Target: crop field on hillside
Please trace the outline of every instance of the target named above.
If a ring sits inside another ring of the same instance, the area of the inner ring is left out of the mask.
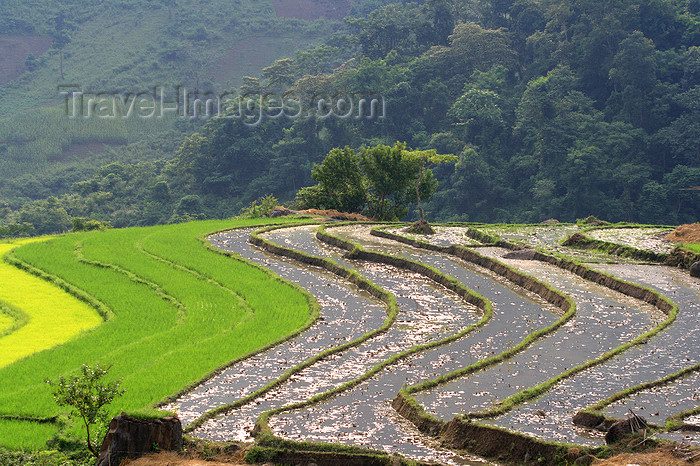
[[[237,259],[207,249],[198,238],[203,234],[236,226],[236,222],[221,221],[68,235],[25,245],[14,251],[13,259],[50,276],[53,281],[68,283],[75,294],[92,303],[106,318],[105,322],[54,347],[0,369],[0,417],[19,416],[38,419],[50,418],[60,413],[44,380],[72,373],[83,364],[114,364],[111,376],[122,379],[127,392],[115,409],[132,411],[150,407],[230,362],[283,338],[307,324],[310,318],[311,298],[263,270]],[[6,301],[30,315],[30,321],[23,329],[32,328],[32,308],[18,297],[7,295]],[[0,341],[19,338],[13,348],[42,338],[24,335],[21,330],[3,337]],[[3,443],[13,444],[11,437],[1,436]],[[30,275],[32,279],[50,288],[48,283]],[[25,273],[7,264],[2,265],[10,270]],[[96,310],[87,308],[91,316],[98,317]],[[26,296],[37,296],[25,288]]]
[[[319,226],[293,220],[274,229],[257,230],[265,221],[221,221],[65,235],[15,248],[10,257],[69,283],[106,317],[106,322],[62,344],[0,369],[0,437],[5,448],[38,448],[59,429],[56,424],[7,419],[8,414],[43,420],[59,414],[42,379],[72,372],[82,363],[115,363],[111,376],[123,379],[126,394],[114,409],[132,411],[159,406],[179,412],[187,433],[199,439],[255,441],[261,448],[377,455],[398,454],[410,459],[448,464],[474,464],[501,455],[504,440],[514,445],[505,461],[539,457],[552,464],[562,460],[570,445],[595,454],[603,444],[601,432],[573,417],[582,412],[595,419],[620,418],[631,407],[653,423],[655,437],[700,444],[698,433],[677,430],[695,419],[699,410],[697,345],[700,332],[695,316],[700,308],[700,283],[682,271],[611,255],[599,251],[586,262],[585,251],[571,251],[577,260],[567,259],[561,240],[586,226],[448,225],[432,236],[404,235],[403,226],[348,224]],[[620,242],[643,249],[659,228],[638,226]],[[538,253],[502,239],[512,238],[539,248]],[[606,242],[616,238],[606,231]]]
[[[86,304],[58,288],[37,277],[4,262],[0,262],[0,302],[10,303],[15,312],[9,309],[2,316],[5,320],[0,319],[0,368],[40,351],[53,347],[74,338],[81,333],[99,325],[102,321],[101,316]],[[0,256],[24,244],[33,242],[25,240],[19,243],[0,243]],[[8,332],[15,326],[14,331]],[[14,325],[20,323],[24,325]]]

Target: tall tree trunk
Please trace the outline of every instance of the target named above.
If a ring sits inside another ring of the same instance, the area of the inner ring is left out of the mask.
[[[423,169],[421,169],[420,174],[418,180],[416,184],[416,193],[419,213],[421,222],[425,222],[424,212],[421,204],[420,193],[420,186],[422,182],[423,174]]]
[[[62,81],[64,79],[63,62],[63,48],[61,48],[60,53],[60,73]]]

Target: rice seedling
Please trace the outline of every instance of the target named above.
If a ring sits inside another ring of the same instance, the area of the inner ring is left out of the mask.
[[[309,298],[298,290],[258,267],[207,249],[200,239],[205,234],[252,223],[228,220],[66,235],[43,242],[24,245],[16,250],[15,257],[82,290],[109,308],[113,315],[104,324],[61,345],[0,369],[0,415],[19,415],[36,418],[47,418],[61,413],[52,398],[44,379],[75,373],[82,364],[114,364],[110,375],[123,380],[124,395],[114,407],[114,412],[136,410],[152,406],[230,362],[282,338],[304,325],[310,316]],[[0,435],[0,445],[16,441]]]
[[[0,338],[0,368],[32,354],[58,345],[78,336],[80,333],[99,325],[102,321],[101,317],[90,307],[64,291],[40,279],[5,262],[0,262],[0,300],[11,304],[26,316],[27,324]],[[9,310],[0,315],[0,336],[13,326],[15,322]],[[17,247],[17,243],[2,243],[0,247],[0,256]]]
[[[2,446],[12,450],[33,450],[46,448],[46,442],[56,435],[58,429],[57,425],[52,423],[41,423],[22,420],[12,420],[0,419],[0,439],[2,439]]]

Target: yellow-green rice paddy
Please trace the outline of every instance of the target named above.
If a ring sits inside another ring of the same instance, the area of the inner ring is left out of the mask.
[[[99,325],[103,320],[94,309],[63,290],[31,274],[2,261],[0,265],[0,301],[8,303],[22,311],[27,317],[28,322],[19,329],[0,338],[0,368],[5,366],[39,351],[45,350],[70,340],[83,332]],[[7,313],[0,313],[0,334],[14,325],[15,319]],[[10,243],[0,243],[0,257],[13,249],[29,241]]]

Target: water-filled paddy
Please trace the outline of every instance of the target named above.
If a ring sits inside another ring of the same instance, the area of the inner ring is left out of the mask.
[[[479,319],[479,311],[472,306],[468,306],[453,294],[438,290],[423,277],[382,265],[355,263],[351,261],[350,265],[379,285],[393,292],[397,297],[400,313],[396,322],[389,331],[367,341],[359,346],[326,358],[303,370],[278,387],[226,415],[220,416],[206,423],[194,432],[197,436],[213,439],[250,439],[250,430],[258,416],[268,409],[307,399],[315,394],[324,392],[361,375],[371,367],[398,352],[409,348],[416,344],[432,341],[455,333]],[[320,249],[313,237],[315,229],[311,227],[284,231],[284,244],[313,254],[329,256],[341,261],[340,256],[331,249]],[[206,393],[207,389],[226,392],[225,399],[229,402],[238,395],[220,384],[221,378],[217,376],[194,393],[196,398],[214,399]],[[215,245],[222,240],[228,242],[227,249],[233,251],[233,243],[241,244],[242,232],[233,232],[212,239]],[[424,445],[413,452],[416,456],[433,458],[436,454],[433,448]],[[277,262],[274,270],[282,276],[292,270],[282,270],[278,264],[289,266],[286,262],[265,257],[267,267]],[[246,367],[237,365],[221,374],[235,374],[238,368],[242,371]],[[274,241],[281,233],[273,232],[265,236]],[[322,289],[327,295],[335,292],[333,288],[327,286]],[[347,326],[349,332],[355,322],[338,323]],[[265,370],[265,366],[258,364],[259,369]],[[315,294],[319,290],[307,288]],[[404,455],[410,452],[399,449]],[[297,236],[304,240],[294,241]],[[301,272],[310,273],[302,267]],[[207,401],[205,407],[213,405]],[[331,279],[324,277],[326,283]]]
[[[367,249],[392,254],[431,265],[492,301],[495,314],[486,326],[453,342],[402,359],[363,382],[320,403],[272,417],[269,422],[276,435],[295,440],[337,442],[384,450],[416,459],[453,463],[479,460],[450,455],[392,410],[389,403],[402,387],[439,376],[513,347],[530,333],[556,321],[562,312],[489,272],[442,254],[423,251],[369,235],[370,226],[331,227],[329,233],[350,239]],[[507,361],[415,396],[418,402],[430,412],[447,421],[457,413],[487,410],[504,398],[597,357],[658,325],[666,316],[654,308],[540,261],[502,260],[503,248],[480,247],[476,251],[493,257],[544,282],[571,296],[577,304],[577,316],[557,330]],[[248,439],[255,419],[266,410],[309,398],[362,375],[374,365],[410,347],[454,334],[479,319],[479,312],[455,296],[436,287],[422,277],[384,265],[345,259],[343,251],[321,243],[315,237],[315,226],[278,229],[263,235],[274,243],[326,258],[358,272],[398,297],[400,315],[388,332],[310,366],[256,400],[205,423],[194,435],[214,439]],[[662,377],[698,362],[691,353],[700,343],[691,311],[698,308],[700,288],[680,273],[662,267],[624,264],[596,264],[599,269],[657,289],[681,305],[677,322],[646,344],[629,349],[621,355],[560,382],[541,397],[487,422],[547,439],[582,444],[601,444],[601,435],[572,425],[571,419],[574,413],[630,385]],[[226,233],[211,238],[214,245],[239,253],[297,283],[319,298],[324,319],[291,341],[234,366],[179,400],[181,413],[192,419],[217,406],[241,399],[328,345],[345,343],[382,324],[387,310],[328,274],[256,252],[245,243],[248,231]],[[608,414],[619,416],[629,405],[646,412],[660,399],[670,400],[664,408],[650,413],[659,419],[692,407],[698,374],[694,374],[667,386],[637,395],[608,407]],[[502,238],[514,235],[527,244],[559,249],[558,243],[577,226],[531,228],[533,232],[497,232]],[[430,242],[443,245],[455,242],[474,246],[461,227],[443,228]]]

